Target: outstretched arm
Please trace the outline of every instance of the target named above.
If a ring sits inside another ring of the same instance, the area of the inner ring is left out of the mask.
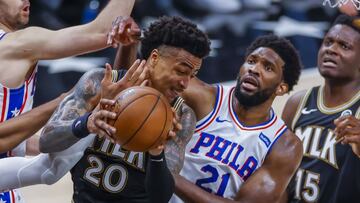
[[[57,106],[60,102],[65,96],[63,93],[62,95],[55,99],[47,103],[35,108],[32,110],[12,119],[6,121],[0,124],[0,153],[6,152],[12,149],[25,140],[36,133],[46,123],[54,111]]]
[[[53,59],[76,55],[94,51],[108,47],[107,41],[107,37],[113,22],[117,16],[129,16],[133,7],[135,0],[111,0],[109,3],[94,21],[84,25],[76,26],[54,31],[38,27],[31,27],[11,33],[7,35],[4,42],[9,49],[2,55],[7,54],[6,58],[19,59],[23,59],[23,58],[34,61],[42,59]],[[124,25],[120,25],[121,29]]]
[[[290,180],[300,163],[302,156],[302,146],[300,141],[294,134],[289,131],[287,131],[277,142],[273,147],[272,150],[262,166],[243,184],[234,200],[223,198],[207,192],[179,175],[174,176],[175,180],[176,194],[186,202],[195,202],[200,203],[211,202],[213,203],[236,202],[257,203],[278,202],[285,190]]]

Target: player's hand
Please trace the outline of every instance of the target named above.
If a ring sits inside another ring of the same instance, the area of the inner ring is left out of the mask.
[[[347,115],[349,116],[343,116],[339,118],[334,121],[335,127],[336,140],[342,143],[343,144],[350,144],[354,153],[359,157],[360,157],[360,120],[351,115]]]
[[[132,86],[136,86],[143,85],[146,83],[148,75],[148,69],[145,65],[146,61],[144,60],[140,61],[139,59],[134,62],[134,63],[127,72],[123,78],[116,82],[113,81],[112,74],[112,68],[110,64],[106,64],[105,74],[103,79],[101,82],[101,98],[110,99],[114,99],[117,94],[118,94],[122,91]]]
[[[100,137],[104,137],[104,136],[113,142],[115,142],[113,138],[116,132],[116,128],[108,124],[107,121],[109,119],[116,119],[117,114],[116,113],[111,111],[111,107],[115,105],[116,101],[115,100],[101,99],[98,106],[93,110],[92,114],[88,117],[87,127],[90,133],[92,133],[96,134]]]
[[[132,44],[137,43],[139,40],[141,35],[141,31],[139,27],[134,20],[130,17],[126,16],[127,17],[119,16],[114,20],[116,21],[113,21],[112,28],[108,36],[107,44],[113,46],[111,47],[117,48],[118,44],[120,43],[126,46]]]
[[[358,8],[354,5],[352,1],[347,1],[346,3],[341,5],[339,8],[340,11],[345,14],[350,16],[354,16],[358,15]]]

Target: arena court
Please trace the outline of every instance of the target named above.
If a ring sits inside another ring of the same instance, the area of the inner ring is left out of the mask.
[[[21,191],[24,196],[26,203],[64,203],[71,202],[73,189],[72,187],[72,183],[70,174],[68,174],[63,178],[59,182],[55,184],[50,186],[44,185],[30,186],[22,189]],[[296,92],[300,90],[307,89],[310,87],[321,84],[324,80],[320,76],[316,68],[311,68],[313,69],[308,69],[303,71],[301,75],[300,80],[298,84],[291,93]],[[281,115],[281,110],[285,103],[287,99],[291,94],[284,96],[275,100],[274,103],[275,104],[274,108],[278,115]],[[226,85],[230,85],[234,84],[234,81],[223,84]]]

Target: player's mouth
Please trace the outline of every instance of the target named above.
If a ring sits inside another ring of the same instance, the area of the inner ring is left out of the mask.
[[[256,91],[259,87],[259,81],[254,76],[248,75],[249,76],[244,76],[244,77],[241,82],[241,88],[245,90],[246,91],[251,91],[249,92]]]
[[[181,94],[182,91],[183,93],[183,90],[180,90],[172,89],[167,93],[169,93],[168,97],[169,95],[169,100],[171,101]]]
[[[322,66],[326,68],[336,68],[338,64],[337,61],[330,57],[326,56],[324,56],[322,62]]]

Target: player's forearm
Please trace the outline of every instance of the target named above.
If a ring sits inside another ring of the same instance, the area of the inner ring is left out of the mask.
[[[215,203],[231,203],[238,202],[240,201],[235,201],[223,198],[207,192],[202,189],[196,185],[187,180],[181,176],[179,175],[174,175],[175,185],[175,194],[179,197],[185,202],[196,203],[210,203],[208,202]]]
[[[80,139],[75,136],[72,131],[72,129],[73,119],[72,121],[64,122],[58,123],[60,122],[51,123],[44,129],[40,138],[40,151],[43,153],[47,153],[63,151],[64,150],[76,143],[76,142],[80,140]]]
[[[148,161],[146,177],[145,179],[146,189],[148,191],[149,197],[150,202],[163,203],[167,203],[170,199],[174,191],[174,182],[173,177],[170,172],[166,165],[166,161],[163,153],[157,156],[150,156]]]
[[[121,69],[119,68],[129,69],[131,66],[135,61],[137,57],[137,53],[138,43],[130,45],[127,46],[119,45],[113,67],[115,68],[113,69]]]
[[[93,33],[102,33],[106,34],[109,32],[113,22],[117,16],[130,16],[132,10],[135,2],[135,0],[110,0],[110,1],[106,7],[102,10],[95,20],[90,23],[89,26],[91,27],[91,31],[93,31]]]
[[[37,132],[43,126],[44,126],[56,108],[65,95],[61,95],[61,96],[28,112],[12,119],[6,121],[0,124],[0,152],[5,152],[10,150],[17,146],[17,145]]]
[[[182,109],[180,121],[181,125],[182,123],[182,128],[183,129],[178,132],[177,131],[176,137],[168,141],[166,145],[165,152],[168,167],[173,174],[179,174],[179,173],[183,166],[185,155],[185,150],[186,146],[194,132],[195,127],[196,123],[196,118],[195,114],[192,109],[185,104],[183,104]]]
[[[67,97],[62,101],[58,108],[54,113],[49,121],[45,126],[42,132],[40,139],[40,151],[44,153],[55,152],[61,151],[69,147],[75,143],[80,139],[78,135],[75,136],[73,129],[73,125],[76,120],[80,118],[87,112],[91,111],[98,102],[98,94],[100,91],[100,83],[102,78],[104,74],[102,70],[101,71],[95,70],[97,71],[90,71],[84,74],[74,88],[74,91]],[[81,126],[86,125],[86,122],[79,122],[83,125],[78,125]],[[87,134],[81,137],[85,137]]]

